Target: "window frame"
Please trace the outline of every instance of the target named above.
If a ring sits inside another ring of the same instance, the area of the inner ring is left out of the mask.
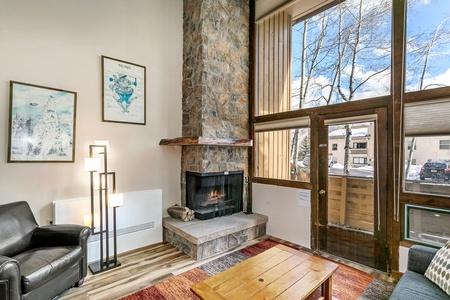
[[[411,204],[405,204],[404,211],[405,218],[404,219],[404,232],[403,236],[404,240],[412,242],[426,245],[436,247],[441,247],[446,243],[441,243],[426,241],[418,239],[412,238],[409,235],[409,213],[408,213],[410,208],[413,209],[421,210],[430,212],[443,213],[450,215],[450,210],[448,209],[443,209],[424,206],[415,205]]]
[[[450,140],[439,140],[439,150],[449,150],[450,148]],[[447,143],[442,143],[445,142]],[[446,147],[443,147],[444,146]]]
[[[363,165],[367,165],[367,157],[353,157],[353,164]]]
[[[367,149],[367,142],[353,142],[353,149]],[[364,147],[359,147],[362,146],[363,146],[364,144]]]

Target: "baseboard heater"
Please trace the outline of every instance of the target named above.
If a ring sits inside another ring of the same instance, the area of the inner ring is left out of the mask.
[[[124,193],[124,203],[122,207],[117,208],[117,237],[118,253],[122,253],[156,243],[162,242],[162,190],[158,189]],[[82,198],[59,200],[53,201],[53,218],[54,224],[78,224],[83,225],[84,215],[90,214],[90,197]],[[99,248],[100,235],[92,235],[88,241],[88,262],[97,261],[100,257]],[[110,238],[111,246],[114,240]],[[113,235],[111,230],[110,236]]]
[[[117,237],[128,234],[137,232],[148,229],[152,229],[155,228],[154,222],[151,222],[143,224],[134,226],[126,227],[128,228],[117,229]],[[88,242],[92,242],[99,241],[100,239],[100,235],[94,235],[90,237]],[[111,229],[109,232],[109,236],[113,236],[113,232]]]

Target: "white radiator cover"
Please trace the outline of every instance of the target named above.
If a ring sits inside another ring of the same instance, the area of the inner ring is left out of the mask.
[[[162,242],[162,189],[151,190],[123,193],[123,206],[116,208],[117,218],[117,252],[122,253],[156,243]],[[90,214],[90,197],[82,198],[59,200],[53,201],[53,218],[54,224],[78,224],[83,225],[84,215]],[[99,235],[94,235],[89,238],[88,243],[88,262],[98,261],[100,257]],[[113,239],[110,237],[110,256],[113,256]],[[112,233],[112,208],[110,211],[110,230]]]

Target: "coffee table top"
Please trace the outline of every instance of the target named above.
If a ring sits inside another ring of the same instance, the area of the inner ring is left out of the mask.
[[[314,291],[321,285],[325,283],[331,285],[331,277],[334,272],[338,267],[337,264],[283,245],[277,245],[228,269],[192,286],[191,290],[201,299],[272,299],[276,297],[279,299],[302,299],[306,297]],[[331,291],[331,286],[325,288]]]

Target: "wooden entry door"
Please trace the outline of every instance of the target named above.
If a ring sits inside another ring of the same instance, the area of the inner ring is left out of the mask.
[[[320,117],[319,135],[319,180],[318,211],[319,215],[318,242],[319,250],[333,255],[351,260],[383,271],[387,270],[387,259],[386,196],[387,144],[386,109],[382,108],[351,113],[328,115]]]

